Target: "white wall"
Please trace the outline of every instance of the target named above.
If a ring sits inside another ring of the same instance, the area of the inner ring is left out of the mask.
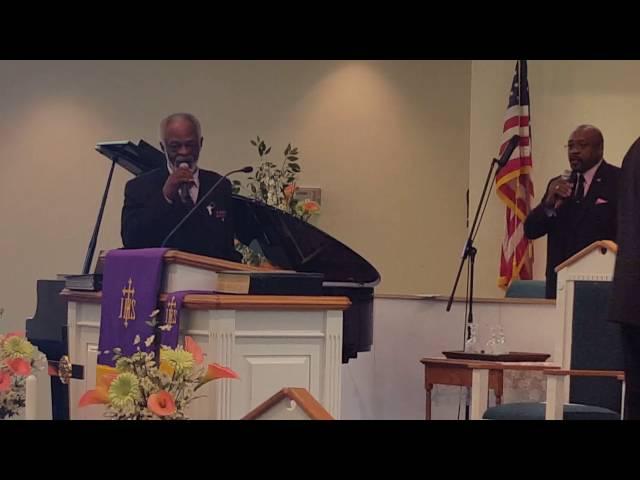
[[[302,168],[301,185],[322,187],[322,213],[315,224],[368,259],[381,273],[383,281],[377,291],[396,292],[443,291],[451,282],[451,262],[457,255],[464,234],[464,194],[468,182],[470,61],[0,61],[0,265],[0,305],[6,309],[4,329],[23,328],[24,319],[35,312],[35,280],[54,277],[58,273],[77,273],[81,270],[110,163],[93,150],[97,141],[140,139],[156,144],[160,118],[174,111],[189,111],[201,118],[205,140],[201,161],[202,167],[224,171],[257,161],[249,140],[259,135],[273,145],[273,155],[279,155],[289,141],[300,147]],[[124,183],[131,177],[121,167],[116,169],[97,250],[121,247],[119,232]]]
[[[420,361],[423,357],[442,357],[442,351],[462,349],[464,317],[464,303],[455,302],[450,312],[445,312],[446,300],[376,298],[374,302],[375,322],[373,351],[358,354],[358,358],[343,366],[342,379],[342,419],[424,419],[425,409],[424,368]],[[474,307],[474,317],[478,330],[478,342],[482,347],[490,337],[490,327],[500,322],[504,329],[506,350],[511,351],[553,353],[555,340],[551,333],[553,324],[558,321],[553,304],[543,305],[476,303]],[[438,385],[432,390],[432,419],[457,419],[460,404],[460,418],[464,418],[465,390],[461,387]],[[541,384],[541,374],[506,372],[505,377],[505,390],[504,403],[527,400],[538,401],[545,397],[538,392],[519,387],[534,378]]]
[[[528,62],[532,124],[533,181],[536,192],[535,205],[539,202],[550,178],[559,174],[569,166],[563,146],[574,128],[580,124],[589,123],[601,128],[605,141],[605,160],[619,166],[626,151],[640,134],[640,126],[637,113],[640,109],[640,61],[549,61],[533,60]],[[469,172],[472,210],[477,204],[491,159],[496,156],[502,135],[503,119],[516,61],[472,61],[470,143],[470,161]],[[504,206],[495,194],[494,188],[476,243],[478,254],[476,265],[476,283],[479,296],[502,296],[503,292],[496,285],[498,274],[500,244],[504,234]],[[534,243],[535,254],[534,273],[536,278],[543,279],[546,254],[546,237]]]

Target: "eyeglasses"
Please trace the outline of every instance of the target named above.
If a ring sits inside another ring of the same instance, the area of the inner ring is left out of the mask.
[[[592,145],[584,142],[579,142],[577,143],[572,143],[565,145],[564,144],[564,149],[567,150],[573,150],[571,149],[579,150],[583,150],[590,147]]]

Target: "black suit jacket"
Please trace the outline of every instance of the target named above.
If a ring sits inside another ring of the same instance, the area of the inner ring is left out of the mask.
[[[121,226],[122,241],[125,248],[146,248],[159,247],[164,239],[189,211],[179,200],[170,205],[163,196],[162,189],[169,174],[167,167],[164,166],[133,179],[126,184]],[[225,178],[209,197],[169,240],[166,246],[172,248],[203,255],[240,262],[241,256],[234,248],[234,230],[231,193],[231,182]],[[198,200],[222,177],[215,172],[199,169],[199,187]]]
[[[586,196],[579,204],[571,200],[564,202],[557,211],[555,216],[548,216],[543,206],[544,199],[526,218],[524,226],[525,236],[530,239],[536,239],[547,234],[546,291],[546,298],[556,298],[557,277],[554,270],[556,266],[595,241],[602,240],[616,240],[616,218],[620,169],[603,161],[594,176]]]
[[[630,148],[623,160],[620,187],[618,221],[618,246],[612,290],[610,309],[610,320],[617,322],[635,325],[640,325],[640,138],[638,138]]]

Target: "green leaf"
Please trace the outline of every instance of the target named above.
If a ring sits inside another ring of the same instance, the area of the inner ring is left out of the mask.
[[[257,146],[257,143],[253,140],[251,140],[250,143],[255,146]]]
[[[259,146],[258,147],[258,151],[260,156],[262,156],[264,154],[266,147],[264,143],[265,142],[260,142]]]
[[[291,154],[296,155],[298,154],[298,148],[293,148],[290,152]]]
[[[291,145],[290,142],[284,152],[284,155],[287,156],[291,150]]]
[[[287,160],[294,162],[298,160],[298,157],[294,156],[289,156],[288,155]]]
[[[299,165],[298,164],[290,163],[288,166],[292,171],[297,173],[301,171],[301,169]]]
[[[234,185],[241,185],[241,181],[237,180],[233,180],[232,183]]]
[[[269,154],[271,150],[271,147],[270,147],[265,151],[265,155]]]
[[[261,141],[259,136],[257,136],[257,140],[259,144]]]

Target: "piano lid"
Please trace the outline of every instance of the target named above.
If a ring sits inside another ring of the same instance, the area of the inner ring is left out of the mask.
[[[355,283],[365,286],[375,286],[380,282],[380,276],[377,270],[363,258],[351,249],[314,226],[278,209],[239,195],[233,195],[233,211],[237,238],[248,246],[254,241],[258,243],[262,252],[268,260],[282,268],[305,272],[316,272],[325,274],[325,282],[338,282]]]
[[[100,153],[118,164],[136,176],[160,167],[166,163],[165,155],[162,152],[141,139],[138,145],[130,141],[117,141],[103,142],[96,144],[96,150]]]

